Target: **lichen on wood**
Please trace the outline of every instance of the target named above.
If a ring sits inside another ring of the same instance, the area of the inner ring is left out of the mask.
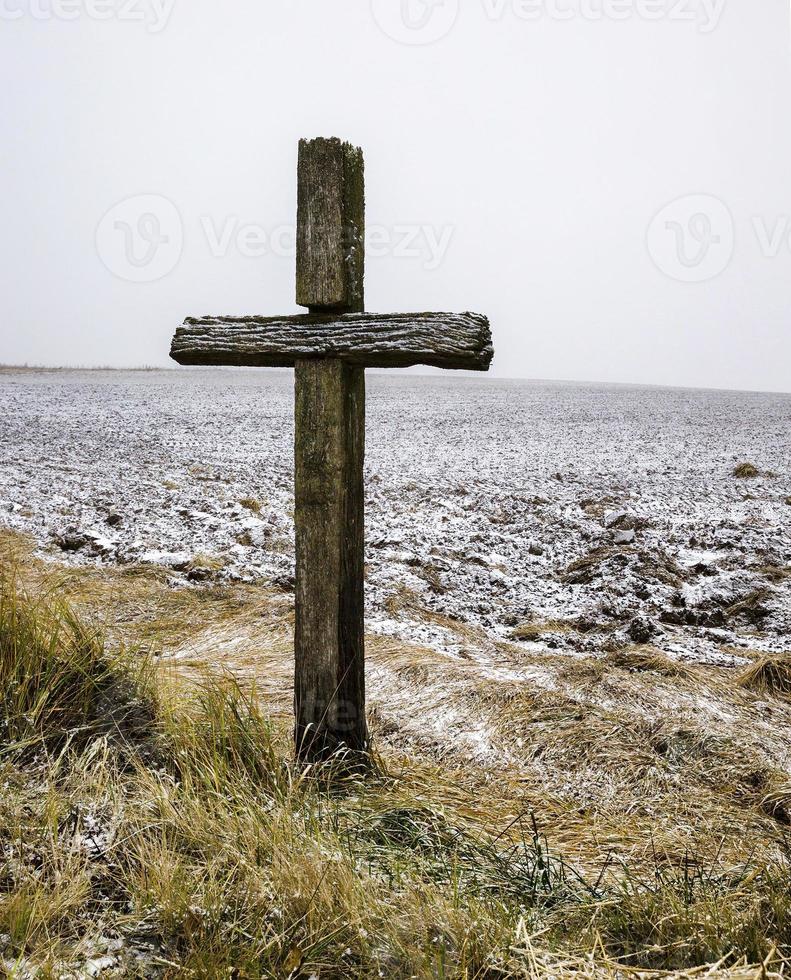
[[[331,316],[257,317],[219,317],[189,318],[175,334],[170,356],[179,363],[187,365],[227,365],[273,367],[291,367],[300,359],[331,357],[362,367],[395,368],[423,365],[449,369],[487,371],[493,357],[492,337],[488,318],[472,313],[357,314]]]
[[[297,304],[313,310],[339,310],[358,312],[364,310],[364,163],[362,150],[337,139],[315,139],[310,141],[302,140],[299,145],[296,298]]]

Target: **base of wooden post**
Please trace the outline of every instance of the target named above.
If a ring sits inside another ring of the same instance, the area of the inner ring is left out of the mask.
[[[365,370],[336,360],[298,360],[295,367],[295,487],[296,567],[295,684],[296,744],[298,758],[304,762],[324,761],[342,753],[357,762],[368,753],[369,738],[365,713],[364,635],[364,499],[363,476],[365,429]]]

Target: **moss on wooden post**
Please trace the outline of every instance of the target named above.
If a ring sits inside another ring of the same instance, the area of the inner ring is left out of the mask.
[[[365,371],[336,360],[301,360],[295,370],[296,407],[295,512],[296,534],[295,700],[297,753],[305,761],[319,761],[344,748],[356,756],[368,750],[368,736],[365,712],[363,581],[364,577],[364,520],[363,475],[365,413]]]
[[[359,312],[364,309],[364,166],[362,150],[336,139],[316,139],[310,141],[302,140],[299,145],[296,296],[297,304],[311,309]]]
[[[298,758],[306,762],[319,761],[343,750],[358,758],[369,750],[365,707],[363,586],[364,582],[364,512],[363,479],[365,407],[364,369],[335,359],[299,360],[295,364],[295,522],[296,526],[295,735]],[[298,175],[297,302],[313,311],[360,312],[364,309],[364,180],[362,152],[337,139],[300,142]]]

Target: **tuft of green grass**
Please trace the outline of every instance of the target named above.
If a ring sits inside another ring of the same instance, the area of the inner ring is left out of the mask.
[[[786,863],[759,871],[748,867],[729,869],[687,853],[678,864],[669,864],[656,855],[656,866],[650,875],[639,875],[626,867],[621,880],[605,901],[601,902],[588,922],[581,911],[573,911],[563,927],[600,940],[609,955],[628,968],[647,970],[690,970],[714,963],[725,967],[738,961],[757,963],[774,956],[778,948],[788,951],[791,946],[791,894]]]
[[[270,718],[255,690],[216,672],[178,676],[136,667],[134,652],[114,650],[52,593],[31,597],[9,578],[0,590],[0,717],[4,726],[0,773],[0,969],[45,976],[89,975],[97,956],[107,956],[119,976],[289,978],[454,978],[615,977],[632,967],[659,971],[715,964],[706,976],[731,976],[740,961],[776,963],[791,952],[791,875],[783,852],[754,866],[723,867],[718,857],[655,854],[650,866],[633,867],[624,858],[583,870],[575,864],[576,843],[566,840],[567,857],[556,844],[551,816],[526,801],[501,827],[486,826],[435,782],[415,778],[416,760],[388,772],[382,764],[366,777],[339,769],[300,770],[292,761],[291,732]],[[129,725],[104,705],[145,706],[145,724]],[[586,735],[613,747],[613,725]],[[139,749],[154,738],[155,758]]]
[[[739,479],[754,479],[761,476],[760,470],[753,464],[749,462],[743,462],[735,467],[733,471],[733,476]]]
[[[148,737],[153,720],[152,692],[143,689],[147,662],[142,656],[135,671],[127,660],[109,654],[99,633],[74,614],[67,604],[48,594],[34,600],[25,594],[13,576],[0,580],[0,752],[44,749],[57,753],[67,745],[82,747],[99,734],[127,743]]]

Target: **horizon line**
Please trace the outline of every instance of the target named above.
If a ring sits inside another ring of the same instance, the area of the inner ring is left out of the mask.
[[[548,378],[517,376],[502,376],[489,373],[466,371],[442,372],[429,370],[425,372],[406,373],[406,377],[445,378],[455,377],[461,380],[482,380],[486,378],[492,381],[580,385],[644,388],[704,392],[725,392],[742,394],[791,395],[791,390],[781,389],[764,389],[664,383],[660,382],[618,381],[574,378]],[[290,368],[251,368],[236,366],[164,366],[148,365],[126,366],[100,365],[64,365],[10,364],[0,362],[0,374],[19,372],[41,373],[72,372],[108,372],[149,373],[158,372],[181,373],[203,371],[261,371],[269,373],[279,373]],[[372,369],[367,370],[380,376],[393,376],[397,369]],[[398,369],[397,373],[404,375],[404,369]]]

